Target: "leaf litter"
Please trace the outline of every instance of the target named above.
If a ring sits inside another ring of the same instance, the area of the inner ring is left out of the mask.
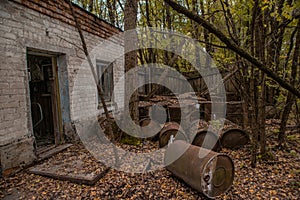
[[[37,175],[27,173],[26,171],[22,171],[10,177],[0,179],[0,198],[7,199],[68,199],[72,200],[83,199],[186,199],[208,199],[200,193],[191,188],[182,181],[173,176],[173,175],[163,168],[156,171],[139,174],[127,173],[112,169],[93,186],[82,184],[78,184],[67,181],[57,180]],[[232,199],[236,200],[243,199],[289,199],[294,200],[299,199],[300,193],[300,149],[299,132],[288,135],[288,139],[286,148],[282,150],[277,148],[275,129],[277,125],[271,123],[267,125],[268,138],[267,139],[269,152],[273,156],[271,160],[264,161],[258,157],[259,161],[256,168],[250,168],[250,146],[244,146],[243,148],[232,150],[224,148],[221,152],[229,155],[233,159],[235,168],[235,175],[233,185],[229,191],[216,198],[217,200],[226,199]],[[67,153],[66,162],[75,157],[80,160],[81,169],[73,169],[73,173],[90,173],[97,170],[101,164],[90,155],[86,151],[82,145],[77,144],[63,152],[47,160],[44,165],[46,167],[49,162],[55,162],[55,158]],[[151,149],[155,144],[147,141],[143,146],[144,149]],[[130,148],[130,146],[120,145],[123,148]],[[138,147],[133,147],[136,151]]]

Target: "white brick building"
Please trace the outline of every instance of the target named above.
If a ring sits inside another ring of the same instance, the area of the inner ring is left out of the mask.
[[[81,43],[67,0],[0,0],[0,51],[1,55],[0,60],[0,145],[1,170],[4,170],[30,163],[36,158],[34,151],[34,140],[38,145],[59,144],[65,137],[64,133],[73,121],[98,114],[101,110],[94,81],[89,66],[84,62],[85,56],[80,48]],[[108,65],[114,70],[105,72],[104,80],[107,100],[112,105],[116,102],[122,103],[122,91],[113,91],[115,99],[110,99],[112,84],[122,75],[123,67],[120,45],[121,41],[115,40],[115,45],[107,45],[104,52],[102,42],[108,38],[122,31],[116,28],[82,9],[74,5],[74,9],[81,24],[89,51],[98,53],[91,55],[98,72]],[[94,50],[97,45],[100,51]]]

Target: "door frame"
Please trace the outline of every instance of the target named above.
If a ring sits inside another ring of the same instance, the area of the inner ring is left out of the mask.
[[[52,64],[53,80],[51,80],[51,103],[52,109],[53,127],[54,133],[53,133],[55,141],[55,145],[58,145],[63,142],[63,134],[62,115],[60,103],[60,98],[59,79],[58,72],[57,57],[61,54],[40,50],[39,50],[28,48],[26,52],[26,58],[28,54],[29,55],[34,56],[39,56],[50,57],[52,60]],[[32,132],[34,136],[33,126],[31,126]],[[31,105],[31,100],[29,97],[29,105]],[[30,113],[30,119],[32,125],[32,119],[31,115]],[[29,89],[29,96],[30,98],[30,93],[31,91]],[[27,66],[27,70],[29,69],[29,66]],[[30,83],[30,81],[28,81],[28,86]],[[31,110],[30,108],[30,112],[31,114]],[[27,65],[27,61],[26,64]]]

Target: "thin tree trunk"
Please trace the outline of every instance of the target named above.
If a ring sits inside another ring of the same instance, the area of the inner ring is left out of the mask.
[[[126,53],[125,56],[125,73],[137,66],[137,52],[136,50],[128,52],[127,49],[130,47],[137,47],[137,33],[134,32],[136,31],[131,31],[132,34],[126,34],[126,31],[133,30],[136,28],[137,23],[138,1],[139,0],[127,0],[125,5],[124,20],[125,39],[124,44]],[[124,105],[126,110],[130,109],[129,110],[131,116],[133,121],[137,123],[139,118],[138,107],[138,91],[133,92],[133,94],[126,94],[130,90],[127,88],[134,88],[136,84],[137,79],[137,75],[135,73],[134,77],[126,77],[125,89],[125,99],[127,98],[128,99],[124,101],[129,103],[129,105]]]
[[[278,71],[280,66],[280,54],[282,50],[283,38],[285,31],[285,27],[283,27],[279,29],[279,21],[275,18],[277,17],[270,17],[271,11],[272,13],[276,9],[279,16],[282,16],[282,10],[285,0],[278,0],[278,2],[270,8],[266,9],[270,9],[268,14],[269,18],[271,33],[270,35],[271,41],[267,51],[268,55],[267,60],[267,65],[271,66],[274,63],[273,71]],[[266,92],[268,96],[267,101],[273,105],[277,104],[276,103],[276,99],[278,98],[275,98],[276,94],[279,89],[278,87],[268,87]]]
[[[266,84],[265,75],[262,71],[261,73],[261,87],[259,103],[259,125],[260,143],[260,154],[264,155],[266,152],[266,133],[265,129],[266,119]]]
[[[147,0],[145,1],[146,5],[146,14],[147,24],[149,27],[153,27],[152,26],[150,18],[149,5],[149,0]]]
[[[257,70],[254,69],[254,67],[252,67],[251,74],[250,90],[251,96],[251,109],[252,107],[251,114],[251,126],[252,138],[251,157],[251,167],[256,167],[257,157],[256,159],[257,154],[258,144],[259,135],[258,130],[258,119],[257,112],[258,108],[257,101],[258,97],[257,96],[257,81],[256,76],[258,75]]]
[[[112,4],[115,3],[111,0],[107,0],[108,16],[109,14],[110,23],[114,25],[115,25],[116,20],[115,9],[115,5]]]
[[[235,52],[239,55],[247,60],[260,70],[264,72],[264,73],[275,81],[282,87],[293,93],[295,95],[299,97],[300,97],[300,91],[287,82],[274,72],[272,70],[265,66],[265,64],[250,54],[248,52],[237,45],[230,39],[221,31],[215,27],[215,26],[196,14],[192,12],[191,12],[184,7],[180,5],[173,0],[163,0],[166,2],[175,10],[180,13],[184,14],[187,17],[195,21],[200,24],[205,28],[216,36],[223,42],[227,45],[227,47]]]
[[[260,70],[259,79],[259,89],[258,110],[258,119],[260,150],[260,154],[264,155],[266,151],[265,125],[266,118],[265,109],[266,105],[265,103],[266,99],[265,94],[266,89],[265,74],[261,71]],[[267,28],[264,26],[268,26],[267,25],[264,21],[266,17],[266,13],[263,12],[259,6],[258,21],[256,31],[256,38],[257,38],[256,42],[257,56],[261,61],[263,63],[266,65],[265,53],[266,43],[266,37]]]
[[[291,93],[289,92],[287,96],[287,97],[283,113],[281,118],[281,122],[279,131],[278,138],[279,146],[283,146],[285,141],[285,135],[286,127],[289,115],[296,97]],[[299,65],[300,47],[300,21],[299,19],[297,25],[297,29],[296,44],[294,50],[292,62],[291,80],[291,84],[294,85],[296,84],[297,73],[297,69]]]
[[[82,0],[80,1],[83,9],[86,9],[87,6],[85,0]]]
[[[203,29],[203,30],[205,45],[206,52],[209,54],[212,52],[212,48],[209,41],[210,41],[209,38],[209,33],[207,29]],[[205,18],[204,16],[206,12],[204,6],[204,0],[200,0],[200,5],[201,15],[202,13],[204,20]]]
[[[251,105],[252,110],[251,123],[252,140],[251,155],[251,167],[256,167],[257,159],[258,140],[259,138],[258,116],[258,91],[257,89],[259,73],[257,69],[252,64],[251,69],[251,79],[250,83]],[[259,5],[257,0],[256,0],[254,6],[252,10],[252,19],[250,27],[250,44],[251,54],[253,55],[257,54],[257,50],[256,46],[257,42],[257,25],[258,7]]]
[[[94,8],[94,0],[89,0],[88,9],[89,12],[93,12]]]

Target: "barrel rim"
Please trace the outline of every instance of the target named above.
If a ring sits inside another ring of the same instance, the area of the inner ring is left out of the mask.
[[[165,131],[163,127],[159,133],[159,147],[162,148],[168,145],[166,143],[163,147],[162,144],[161,139],[163,135],[169,131],[176,131],[176,134],[174,135],[175,139],[178,133],[184,136],[186,142],[190,143],[190,140],[186,133],[180,128],[177,129],[175,128],[170,127],[170,129],[165,129]]]
[[[243,133],[244,137],[245,135],[248,141],[247,144],[251,143],[250,142],[250,133],[249,135],[248,131],[238,128],[230,128],[228,129],[222,133],[220,135],[220,141],[222,146],[223,146],[224,138],[225,135],[232,131],[238,131],[242,133]]]
[[[219,134],[209,129],[203,128],[205,129],[198,129],[196,134],[195,134],[194,138],[190,138],[192,146],[193,145],[198,146],[195,142],[196,138],[200,135],[209,133],[213,135],[214,137],[215,135],[216,140],[217,140],[215,145],[213,146],[212,150],[217,151],[221,150],[222,148],[220,141],[220,137]],[[198,147],[206,148],[204,147],[202,147],[202,145]]]
[[[222,136],[231,131],[235,131],[235,130],[239,131],[243,133],[249,138],[249,133],[241,128],[239,128],[233,127],[235,128],[230,128],[225,130],[220,136],[222,137]],[[221,131],[222,133],[222,130]]]
[[[229,191],[232,186],[234,179],[235,175],[234,177],[235,166],[234,168],[234,163],[232,159],[229,155],[222,153],[217,153],[215,154],[208,160],[204,166],[204,167],[201,173],[201,178],[202,176],[201,180],[205,181],[203,180],[204,178],[204,172],[207,167],[207,165],[209,165],[211,161],[218,157],[224,156],[228,158],[229,158],[230,161],[232,166],[232,178],[231,183],[228,188],[226,188],[223,192],[218,195],[214,196],[209,195],[206,191],[205,194],[205,195],[210,198],[214,198],[217,197],[222,194],[227,192],[228,191]],[[202,192],[204,193],[204,191],[202,188]]]

